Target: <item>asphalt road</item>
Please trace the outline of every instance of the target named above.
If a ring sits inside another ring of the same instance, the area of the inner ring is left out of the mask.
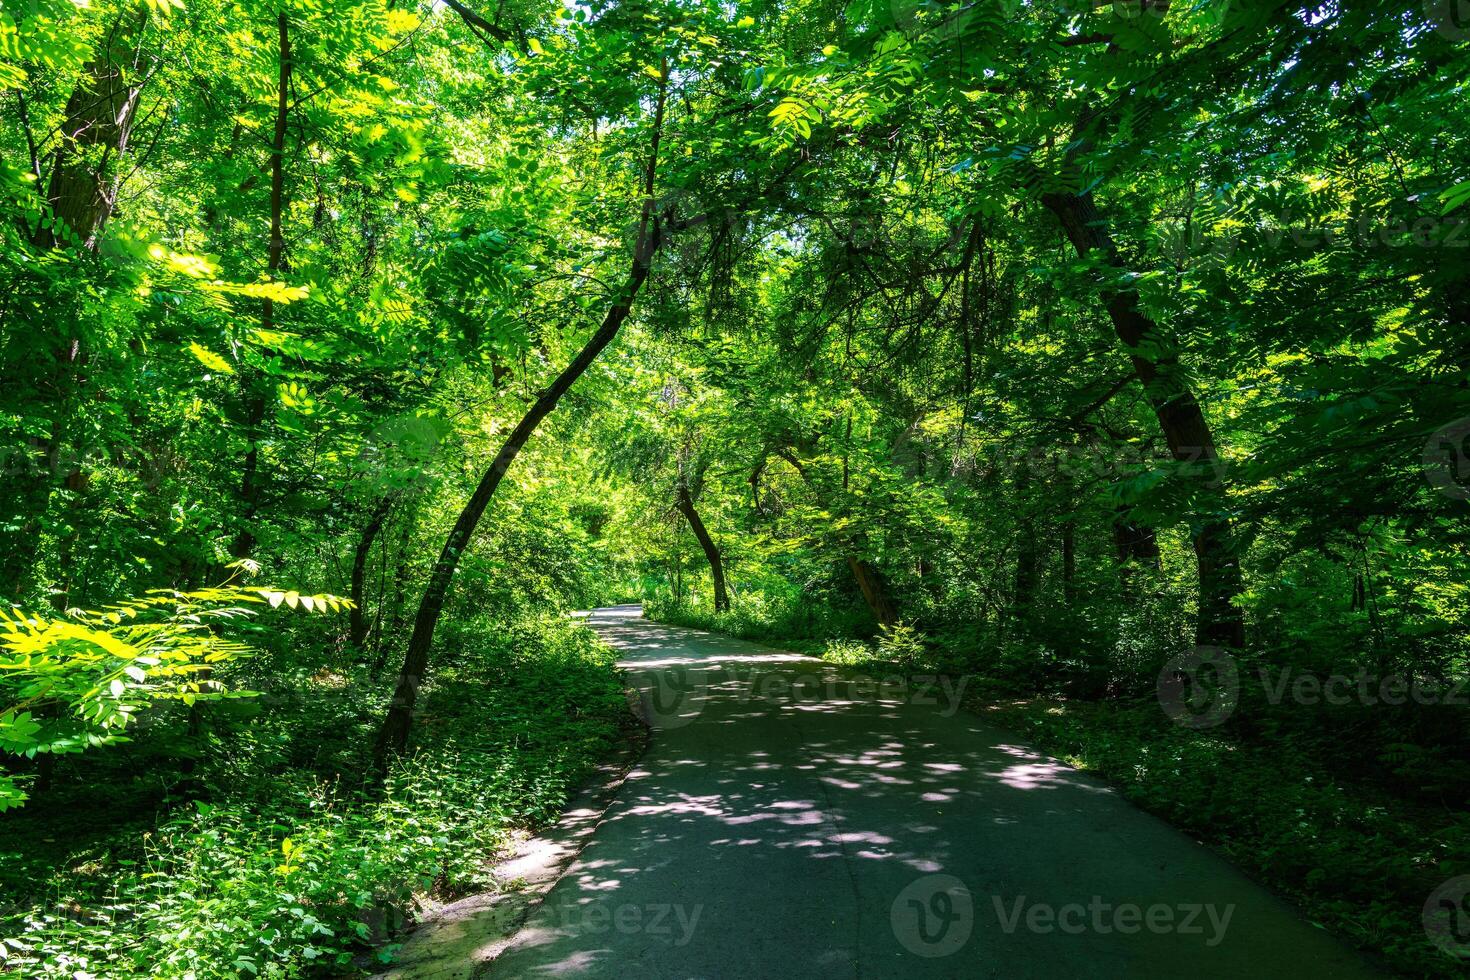
[[[589,622],[618,651],[654,730],[650,746],[576,861],[488,971],[490,977],[764,978],[857,977],[1072,978],[1311,978],[1377,976],[1356,955],[1201,845],[1132,806],[1099,782],[1031,750],[960,709],[953,688],[859,675],[814,660],[718,636],[646,623],[635,606],[596,610]]]

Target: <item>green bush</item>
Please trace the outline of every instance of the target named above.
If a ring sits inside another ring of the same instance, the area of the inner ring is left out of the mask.
[[[820,654],[826,642],[834,638],[856,638],[871,635],[874,627],[871,617],[865,609],[844,605],[835,606],[817,601],[773,577],[764,589],[748,585],[733,596],[729,610],[716,614],[708,600],[674,596],[665,588],[652,590],[643,600],[644,614],[649,619],[667,624],[722,632],[739,638],[778,644],[783,647]]]
[[[295,591],[225,586],[188,592],[154,589],[145,596],[93,611],[75,609],[60,617],[0,608],[0,753],[30,759],[79,753],[89,748],[125,742],[142,715],[170,702],[187,706],[233,697],[251,696],[256,692],[232,689],[218,680],[220,672],[253,652],[249,646],[222,635],[235,622],[252,616],[265,605],[336,613],[352,604],[332,595],[303,596]],[[20,781],[0,768],[0,812],[23,804],[27,797]]]
[[[876,650],[868,644],[857,640],[836,638],[827,641],[821,654],[823,659],[829,662],[844,666],[862,666],[875,662],[878,658]]]
[[[927,649],[924,635],[912,625],[899,622],[881,628],[877,644],[877,653],[879,658],[894,664],[904,670],[923,670],[932,666]]]

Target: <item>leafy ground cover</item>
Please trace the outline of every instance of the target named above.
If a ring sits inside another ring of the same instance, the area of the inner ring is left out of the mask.
[[[262,698],[236,701],[211,716],[212,752],[189,780],[166,784],[161,776],[177,766],[180,746],[168,744],[166,723],[142,732],[132,744],[67,764],[55,791],[0,819],[0,930],[8,969],[30,977],[283,977],[340,972],[392,957],[395,934],[426,895],[441,899],[492,886],[484,867],[514,828],[535,827],[554,819],[570,790],[607,748],[627,714],[610,653],[586,630],[563,620],[524,620],[509,628],[485,629],[474,646],[461,647],[424,697],[415,752],[397,764],[381,790],[363,785],[364,751],[381,706],[381,690],[363,672],[322,670],[277,679]]]

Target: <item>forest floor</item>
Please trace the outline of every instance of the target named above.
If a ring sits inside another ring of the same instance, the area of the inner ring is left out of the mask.
[[[713,634],[656,625],[638,618],[637,606],[596,612],[590,625],[617,651],[653,732],[651,743],[578,857],[490,970],[488,976],[761,976],[1046,977],[1076,974],[1083,963],[1089,976],[1238,977],[1372,976],[1374,972],[1356,954],[1214,853],[1131,803],[1100,781],[1034,750],[961,707],[963,691],[952,684],[878,675]]]
[[[399,765],[385,787],[363,785],[367,751],[382,715],[385,684],[362,668],[351,674],[322,670],[306,676],[275,671],[268,653],[251,662],[262,697],[211,705],[207,743],[180,747],[172,724],[140,725],[133,741],[110,752],[63,757],[55,786],[22,809],[0,815],[0,976],[92,978],[187,976],[210,980],[248,976],[338,976],[380,968],[394,957],[404,922],[459,896],[499,889],[493,861],[521,838],[557,820],[571,792],[623,739],[628,710],[610,652],[565,619],[554,618],[462,627],[475,642],[460,648],[451,635],[442,668],[423,696],[416,755]],[[188,747],[199,755],[194,787],[182,782],[179,753]]]

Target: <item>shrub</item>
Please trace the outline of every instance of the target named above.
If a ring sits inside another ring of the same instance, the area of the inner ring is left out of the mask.
[[[912,670],[924,669],[929,666],[930,662],[923,634],[911,625],[900,622],[881,627],[877,645],[878,658],[893,663],[903,669]]]

